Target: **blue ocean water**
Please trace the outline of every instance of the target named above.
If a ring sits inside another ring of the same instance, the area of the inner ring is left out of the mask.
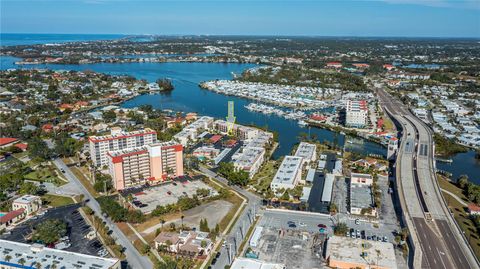
[[[296,121],[287,120],[274,115],[265,115],[249,111],[243,107],[252,101],[231,96],[227,96],[200,89],[197,85],[202,81],[217,79],[232,79],[232,73],[238,74],[246,69],[256,65],[249,64],[196,63],[103,63],[80,65],[62,65],[52,64],[15,66],[14,62],[20,59],[3,55],[0,59],[0,69],[19,68],[46,68],[56,70],[89,70],[116,75],[129,75],[141,79],[145,79],[149,81],[154,81],[159,78],[167,78],[172,79],[176,89],[169,94],[156,94],[139,96],[124,103],[122,107],[134,107],[144,104],[150,104],[156,108],[198,113],[219,118],[225,117],[227,113],[227,101],[234,101],[237,119],[239,124],[253,124],[259,126],[268,126],[269,130],[279,131],[280,146],[274,154],[276,158],[290,153],[292,148],[298,141],[297,136],[303,132],[317,135],[319,141],[327,141],[343,146],[347,140],[344,135],[324,129],[300,127]],[[468,154],[455,155],[453,164],[447,165],[438,163],[439,168],[452,173],[456,176],[467,173],[472,181],[480,183],[480,163],[473,158],[474,154],[471,150]],[[361,144],[349,145],[349,150],[362,153],[369,153],[385,155],[387,150],[382,146],[368,141],[361,140]],[[88,40],[89,34],[82,37],[62,37],[63,42],[70,40]],[[102,36],[92,35],[99,39],[113,38],[113,35],[106,35]],[[42,43],[42,40],[34,40],[30,37],[30,42]],[[53,40],[51,35],[49,40]]]
[[[34,34],[12,33],[0,33],[0,46],[27,45],[38,44],[61,43],[79,41],[85,41],[106,40],[119,39],[127,36],[124,35],[112,34],[46,34]]]

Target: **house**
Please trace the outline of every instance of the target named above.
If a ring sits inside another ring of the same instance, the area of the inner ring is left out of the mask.
[[[154,240],[155,246],[158,250],[163,248],[169,252],[196,257],[208,255],[213,247],[213,243],[208,237],[208,233],[204,232],[182,231],[180,233],[166,232],[161,232]]]
[[[385,64],[384,63],[383,68],[389,71],[393,70],[394,68],[395,70],[395,66],[394,66],[390,64]]]
[[[70,104],[62,104],[59,106],[59,110],[63,112],[63,111],[68,110],[66,109],[73,110],[74,108],[74,106]]]
[[[342,63],[340,62],[328,62],[327,64],[326,62],[326,67],[329,68],[340,68],[342,67]]]
[[[12,208],[13,210],[24,209],[26,214],[29,215],[36,212],[40,208],[42,204],[42,200],[39,196],[31,195],[25,195],[21,197],[14,200],[12,204]]]
[[[14,145],[16,147],[22,150],[22,151],[26,151],[28,147],[28,144],[24,143],[18,143]]]
[[[18,222],[24,218],[25,218],[26,214],[25,209],[21,208],[20,209],[14,210],[9,212],[5,214],[0,217],[0,230],[6,229],[8,227]]]
[[[49,123],[47,124],[42,125],[41,130],[42,128],[42,131],[46,133],[50,133],[53,129],[53,125]]]
[[[4,138],[0,138],[0,148],[7,148],[19,142],[20,141],[16,138],[2,137]]]
[[[472,215],[480,215],[480,206],[477,205],[473,203],[470,203],[468,206],[468,212]]]

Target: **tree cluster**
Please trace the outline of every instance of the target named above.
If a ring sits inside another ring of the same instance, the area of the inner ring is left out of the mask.
[[[249,174],[246,171],[240,170],[237,171],[234,167],[233,163],[231,163],[221,162],[217,171],[219,173],[224,176],[227,180],[233,184],[236,184],[242,186],[246,186],[248,182],[249,178]]]

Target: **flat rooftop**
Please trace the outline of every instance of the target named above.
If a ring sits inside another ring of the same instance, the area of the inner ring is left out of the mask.
[[[40,198],[39,196],[31,195],[24,195],[14,200],[14,203],[24,203],[24,204],[32,202]]]
[[[117,139],[129,137],[142,135],[149,134],[156,134],[156,131],[153,130],[149,128],[145,128],[145,129],[133,131],[129,132],[112,130],[112,134],[108,135],[100,136],[93,136],[88,138],[92,141],[101,141],[113,139]]]
[[[293,184],[295,177],[297,174],[299,169],[301,169],[301,166],[303,158],[302,157],[292,156],[285,156],[285,157],[275,175],[272,181],[272,183],[281,184]]]
[[[388,243],[375,241],[368,241],[337,236],[332,236],[327,240],[326,258],[334,261],[340,261],[348,263],[352,263],[352,267],[355,268],[353,264],[360,265],[376,265],[380,267],[387,268],[396,269],[397,267],[393,245],[392,243]],[[362,252],[366,254],[362,256]]]
[[[285,266],[281,264],[267,262],[255,259],[245,258],[241,257],[237,257],[233,262],[230,268],[233,269],[281,269],[285,268]]]
[[[372,207],[373,202],[372,198],[373,199],[370,186],[362,184],[359,184],[354,183],[350,184],[350,206],[354,208],[368,208]]]
[[[32,245],[10,241],[0,239],[0,251],[4,256],[8,255],[12,257],[12,259],[4,265],[19,265],[19,260],[23,258],[27,262],[23,265],[28,266],[33,266],[37,262],[44,265],[56,263],[57,268],[82,268],[87,269],[94,268],[98,269],[109,268],[120,268],[120,262],[118,259],[110,258],[105,258],[88,255],[72,252],[44,247],[43,245],[37,244]],[[5,262],[0,261],[0,265]]]
[[[308,160],[312,160],[316,151],[316,145],[304,142],[301,142],[298,147],[295,153],[295,156],[304,158]]]

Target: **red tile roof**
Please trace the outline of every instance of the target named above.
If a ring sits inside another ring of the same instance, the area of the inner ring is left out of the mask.
[[[17,141],[19,140],[16,138],[10,138],[6,137],[4,138],[0,138],[0,146],[6,145]]]
[[[20,208],[20,209],[8,212],[8,213],[1,217],[0,218],[0,223],[6,223],[10,221],[15,218],[24,213],[25,209],[24,208]]]
[[[14,146],[23,150],[26,150],[28,148],[28,144],[24,143],[18,143],[14,145]]]
[[[477,205],[473,203],[470,203],[468,206],[469,211],[472,212],[480,212],[480,206]]]

